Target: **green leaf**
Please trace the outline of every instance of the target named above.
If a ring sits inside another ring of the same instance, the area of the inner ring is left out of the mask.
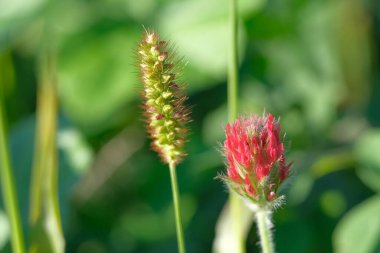
[[[228,1],[224,0],[210,0],[208,1],[200,0],[190,1],[176,1],[164,8],[159,17],[159,27],[162,35],[173,41],[175,45],[189,64],[184,70],[184,80],[190,83],[189,89],[204,89],[208,85],[214,84],[218,81],[225,80],[227,69],[227,50],[229,41],[228,10]],[[265,0],[253,1],[244,0],[239,2],[240,15],[250,14],[261,7]],[[245,50],[245,31],[240,24],[239,31],[239,51],[241,60]]]
[[[1,209],[0,210],[0,250],[4,248],[6,244],[9,240],[10,234],[10,229],[7,216],[6,216],[5,212]]]
[[[0,16],[0,46],[2,43],[4,38],[5,42],[11,34],[12,37],[14,32],[20,28],[25,25],[29,25],[29,24],[33,19],[41,10],[47,4],[48,0],[32,0],[28,1],[16,0],[15,1],[11,0],[7,0],[5,1],[1,1]]]
[[[75,184],[83,173],[90,167],[86,166],[92,161],[92,150],[86,142],[80,132],[71,126],[67,124],[64,120],[60,120],[58,132],[59,171],[59,196],[61,213],[64,231],[67,225],[69,210],[67,202],[70,198],[71,192]],[[31,117],[21,121],[10,130],[10,147],[15,175],[15,179],[17,187],[22,221],[26,226],[29,211],[30,177],[34,145],[35,131],[35,118]],[[1,205],[1,195],[0,197],[0,207]],[[3,229],[0,224],[1,230]]]
[[[345,210],[346,208],[346,200],[343,195],[340,191],[330,190],[328,190],[323,193],[320,198],[320,205],[323,212],[328,216],[335,218],[339,217]],[[333,203],[335,204],[330,204]]]
[[[295,177],[294,180],[292,187],[289,188],[288,195],[288,202],[293,205],[296,205],[302,203],[309,195],[313,187],[314,181],[313,177],[308,173],[301,173]]]
[[[100,128],[105,125],[112,123],[112,119],[115,118],[115,113],[138,95],[137,82],[138,75],[135,65],[134,49],[136,49],[139,36],[137,31],[120,27],[116,24],[104,24],[105,28],[100,24],[70,39],[64,46],[60,53],[59,74],[59,94],[64,110],[69,117],[82,126],[88,126]],[[111,29],[107,26],[116,26]]]
[[[149,206],[141,205],[131,210],[129,210],[124,213],[112,232],[114,239],[120,242],[116,243],[122,243],[128,240],[135,240],[153,242],[169,238],[175,234],[174,212],[173,205],[169,205],[159,212],[152,210]],[[189,223],[197,208],[197,204],[193,196],[187,195],[183,195],[181,198],[181,208],[183,211],[183,222],[185,227]]]
[[[276,246],[278,252],[285,253],[306,252],[310,252],[310,246],[315,236],[315,231],[309,228],[313,226],[312,220],[299,217],[294,219],[288,218],[287,222],[281,221],[274,224],[276,225],[274,234]],[[284,214],[288,211],[282,210]],[[292,213],[289,210],[288,213]]]
[[[380,158],[379,154],[380,146],[380,129],[373,129],[368,131],[356,142],[354,150],[355,150],[355,154],[358,160],[359,166],[357,173],[360,179],[369,187],[375,191],[380,191]]]
[[[380,246],[379,242],[380,234],[380,196],[378,195],[367,200],[355,207],[348,213],[342,219],[337,226],[333,236],[333,242],[336,253],[369,253],[380,252]]]
[[[5,51],[7,52],[1,52],[0,55],[0,96],[4,96],[4,97],[12,91],[14,87],[15,81],[14,65],[13,62],[11,54],[9,51]]]

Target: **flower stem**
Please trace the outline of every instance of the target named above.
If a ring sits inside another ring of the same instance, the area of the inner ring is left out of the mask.
[[[233,121],[237,116],[237,99],[238,77],[238,62],[237,31],[237,11],[236,0],[230,0],[230,4],[229,8],[230,14],[230,39],[228,74],[228,109],[229,121]]]
[[[170,175],[171,179],[172,193],[173,198],[175,215],[176,223],[176,229],[179,253],[184,253],[186,252],[185,247],[184,236],[182,224],[181,219],[181,213],[179,199],[179,193],[177,181],[176,168],[175,164],[173,162],[169,163]]]
[[[237,101],[238,79],[238,52],[237,39],[238,35],[237,26],[237,0],[230,0],[229,8],[230,24],[229,64],[228,67],[228,115],[229,121],[234,121],[237,116]],[[230,191],[229,202],[231,213],[231,218],[233,230],[233,234],[235,238],[235,253],[244,253],[245,251],[243,235],[241,201],[237,194]]]
[[[10,162],[8,146],[5,127],[6,123],[2,101],[1,94],[0,97],[0,173],[1,183],[4,201],[6,212],[8,216],[10,221],[11,231],[11,236],[12,252],[17,253],[25,253],[22,228],[19,214],[19,210],[17,200],[17,194],[14,183],[14,178]]]
[[[256,218],[258,229],[260,239],[260,243],[262,250],[263,253],[274,253],[274,247],[272,239],[271,230],[270,211],[264,208],[259,208],[256,212]]]

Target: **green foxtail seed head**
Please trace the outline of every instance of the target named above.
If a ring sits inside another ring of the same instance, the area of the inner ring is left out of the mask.
[[[185,155],[184,148],[184,144],[186,141],[187,133],[186,124],[189,120],[189,110],[183,105],[187,98],[183,93],[183,84],[179,83],[177,79],[178,61],[176,61],[173,54],[170,50],[168,43],[160,39],[157,33],[152,31],[146,31],[144,36],[139,45],[138,51],[139,59],[139,66],[141,75],[141,79],[144,85],[144,89],[142,95],[144,102],[144,112],[148,131],[152,140],[152,148],[157,151],[161,158],[166,163],[179,163]]]

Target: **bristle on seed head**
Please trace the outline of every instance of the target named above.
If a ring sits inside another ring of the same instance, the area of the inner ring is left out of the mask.
[[[142,94],[145,119],[148,131],[152,140],[152,147],[160,156],[163,162],[177,164],[185,157],[184,145],[186,141],[187,133],[186,125],[189,121],[189,110],[183,103],[188,99],[183,94],[183,85],[177,79],[178,73],[175,67],[178,63],[174,57],[167,42],[162,40],[156,32],[147,30],[139,45],[138,52],[141,77],[144,88]]]

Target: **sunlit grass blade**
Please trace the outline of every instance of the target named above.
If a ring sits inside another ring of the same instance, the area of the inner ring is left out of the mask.
[[[57,183],[58,183],[58,172],[56,142],[57,116],[57,97],[56,84],[57,86],[55,60],[53,53],[45,53],[40,60],[38,97],[37,116],[36,147],[35,148],[34,167],[32,173],[30,215],[30,224],[32,231],[32,239],[29,253],[47,252],[64,253],[64,240],[61,222],[59,207]]]

